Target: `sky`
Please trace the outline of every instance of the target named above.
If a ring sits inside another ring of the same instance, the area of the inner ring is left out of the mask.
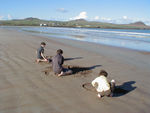
[[[91,21],[96,21],[113,23],[124,24],[130,23],[138,21],[143,21],[145,24],[150,25],[150,0],[0,0],[0,20],[22,19],[30,17],[33,17],[48,20],[52,20],[65,21],[77,19],[85,19]]]

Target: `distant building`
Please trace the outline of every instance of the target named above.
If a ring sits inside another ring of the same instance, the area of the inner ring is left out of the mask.
[[[40,26],[49,26],[46,24],[40,24]]]

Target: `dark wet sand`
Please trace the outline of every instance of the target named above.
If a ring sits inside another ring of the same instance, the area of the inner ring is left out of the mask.
[[[93,44],[86,42],[82,42],[62,39],[46,38],[47,37],[34,36],[27,33],[23,33],[12,30],[8,30],[0,28],[0,113],[149,113],[150,109],[150,100],[149,102],[150,94],[150,54],[146,52],[140,52],[126,49]],[[51,71],[47,76],[43,71],[49,67],[49,64],[41,63],[39,64],[35,63],[36,54],[35,53],[36,49],[38,48],[41,41],[45,41],[47,44],[45,51],[46,55],[51,56],[55,55],[55,51],[60,48],[64,50],[64,57],[66,58],[65,65],[77,66],[82,67],[92,67],[85,73],[79,72],[69,76],[59,77],[56,77]],[[117,85],[119,85],[130,92],[124,94],[116,95],[112,98],[105,97],[100,100],[97,98],[95,93],[85,90],[81,85],[87,82],[91,82],[98,74],[100,69],[105,69],[109,74],[109,79],[115,79]]]

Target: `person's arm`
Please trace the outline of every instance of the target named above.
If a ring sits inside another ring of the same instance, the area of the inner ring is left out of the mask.
[[[47,61],[47,60],[42,52],[41,55],[43,58],[43,59]]]
[[[94,87],[94,86],[96,82],[96,80],[93,80],[91,83],[93,87]]]
[[[63,65],[64,61],[64,60],[63,56],[60,56],[59,59],[59,64],[62,65]]]
[[[62,60],[61,64],[65,63],[64,62],[64,57],[62,55]]]
[[[96,77],[95,81],[94,79],[91,84],[93,84],[91,85],[97,89],[98,87],[98,82]]]

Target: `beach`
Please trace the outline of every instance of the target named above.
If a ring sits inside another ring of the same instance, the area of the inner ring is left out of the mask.
[[[33,35],[29,33],[23,32],[19,32],[15,30],[7,29],[0,28],[0,113],[101,113],[148,113],[149,111],[150,102],[148,98],[150,98],[150,53],[115,47],[91,43],[72,40],[55,38],[51,37],[44,37]],[[49,56],[53,56],[56,54],[56,50],[61,48],[64,52],[63,56],[66,60],[65,59],[64,65],[76,66],[83,67],[88,67],[88,71],[84,73],[79,72],[69,76],[57,77],[51,71],[48,75],[43,72],[49,68],[50,64],[42,63],[37,64],[35,61],[36,57],[36,51],[42,41],[46,42],[45,54]],[[130,92],[117,96],[111,98],[105,97],[101,99],[98,99],[95,93],[85,90],[81,85],[85,83],[90,83],[98,74],[101,69],[105,69],[108,73],[109,79],[116,79],[116,85],[120,85],[125,84],[124,88]]]

